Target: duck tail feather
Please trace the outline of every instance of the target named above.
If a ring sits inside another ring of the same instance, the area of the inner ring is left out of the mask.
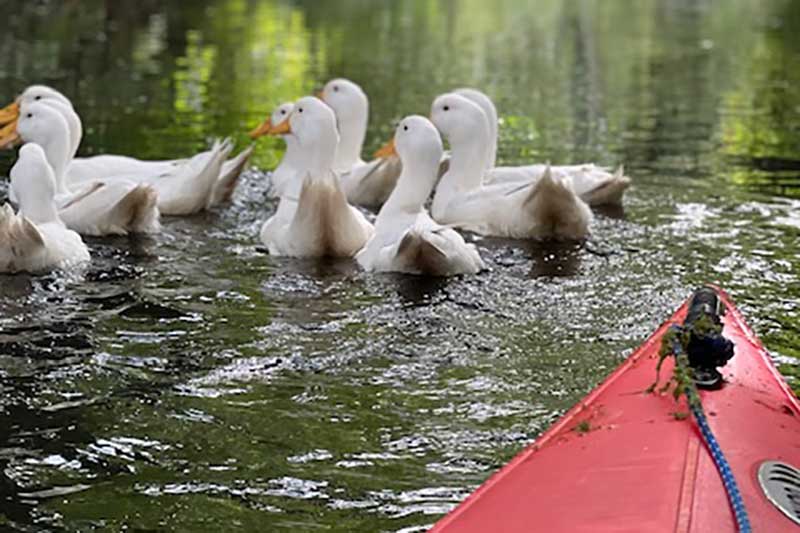
[[[213,151],[206,165],[198,175],[198,185],[203,187],[205,194],[203,207],[207,209],[213,206],[216,194],[217,184],[220,178],[223,164],[229,153],[232,148],[231,146],[226,146],[221,144],[217,150]]]
[[[251,144],[233,158],[224,162],[221,170],[220,177],[215,185],[215,189],[212,201],[212,205],[216,205],[230,201],[237,186],[240,178],[251,157],[255,145]]]
[[[624,194],[631,184],[632,179],[624,174],[624,166],[620,165],[612,176],[600,183],[593,189],[582,195],[585,201],[592,205],[598,205],[621,206]]]
[[[123,229],[125,233],[155,233],[159,228],[159,211],[157,206],[158,198],[157,192],[150,186],[142,184],[133,188],[119,200],[112,211],[115,215],[114,226]]]
[[[6,203],[0,209],[0,244],[3,244],[2,249],[9,250],[12,256],[19,256],[28,254],[41,248],[45,245],[43,237],[36,226],[28,219],[22,215],[16,214],[10,204]]]
[[[428,275],[437,276],[446,275],[449,268],[449,262],[447,254],[436,242],[435,236],[428,230],[412,226],[403,236],[397,250],[397,255],[401,265],[405,265],[406,269]]]
[[[576,195],[569,182],[559,177],[555,176],[549,164],[548,164],[543,175],[533,186],[523,202],[523,208],[527,210],[533,220],[537,236],[541,238],[554,238],[582,239],[588,235],[590,222],[592,218],[591,212],[587,205]]]

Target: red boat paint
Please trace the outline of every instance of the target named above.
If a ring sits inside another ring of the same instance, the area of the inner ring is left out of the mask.
[[[689,412],[684,400],[677,404],[670,394],[643,394],[653,382],[661,339],[670,325],[683,322],[688,301],[612,374],[546,432],[433,527],[431,533],[629,532],[735,532],[737,527],[719,475],[691,417],[677,421],[674,412]],[[735,343],[735,357],[721,370],[727,382],[721,390],[700,392],[711,427],[727,456],[742,493],[755,533],[800,531],[799,527],[772,505],[762,493],[755,473],[764,460],[780,460],[800,468],[800,404],[774,366],[762,344],[749,329],[726,294],[719,292],[727,311],[723,319],[724,335]],[[672,374],[673,358],[666,359],[661,372],[662,382]]]

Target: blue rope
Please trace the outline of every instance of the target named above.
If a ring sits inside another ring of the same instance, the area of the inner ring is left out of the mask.
[[[702,406],[698,392],[694,383],[690,383],[685,386],[689,407],[698,425],[705,444],[710,452],[721,477],[729,501],[733,511],[739,532],[744,533],[752,533],[752,529],[740,490],[736,481],[729,463],[725,457],[721,447],[710,427]],[[678,356],[685,352],[677,336],[673,341],[673,351],[676,358],[676,365],[684,365]]]

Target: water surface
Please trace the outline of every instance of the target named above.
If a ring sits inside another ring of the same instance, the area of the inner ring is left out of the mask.
[[[227,134],[244,147],[247,132],[278,103],[308,93],[332,76],[346,76],[360,83],[372,99],[367,151],[378,147],[405,113],[426,113],[436,93],[467,84],[485,89],[498,103],[502,121],[499,158],[506,165],[531,161],[623,163],[634,180],[623,211],[598,211],[593,238],[586,246],[474,239],[491,270],[474,277],[441,281],[362,273],[349,261],[302,261],[269,257],[258,247],[257,230],[276,205],[266,197],[268,173],[282,154],[278,140],[262,140],[232,206],[195,217],[164,220],[164,233],[152,238],[90,239],[93,262],[84,273],[0,277],[0,528],[15,531],[423,531],[598,383],[702,281],[715,281],[729,290],[786,375],[796,375],[800,357],[799,284],[800,190],[800,4],[789,0],[538,1],[341,2],[220,0],[207,2],[86,0],[79,2],[0,2],[6,17],[0,36],[0,96],[8,102],[30,82],[52,84],[73,99],[87,126],[82,154],[113,152],[152,158],[182,157]],[[16,156],[7,151],[0,156],[3,176]],[[0,200],[6,196],[7,180],[0,180]]]

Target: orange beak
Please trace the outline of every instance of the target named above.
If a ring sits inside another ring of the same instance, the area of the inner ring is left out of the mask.
[[[18,102],[13,102],[1,110],[0,111],[0,124],[4,125],[16,120],[19,116],[20,112],[20,107]]]
[[[291,133],[291,128],[288,116],[287,118],[277,125],[270,128],[269,133],[271,135],[283,135]]]
[[[314,92],[314,96],[321,100],[325,101],[324,96],[324,89],[319,89]]]
[[[4,126],[0,130],[0,149],[10,149],[21,139],[17,131],[17,121],[15,118],[13,121]]]
[[[374,157],[384,159],[397,155],[394,138],[392,138],[383,146],[374,153]]]
[[[253,140],[265,135],[279,135],[291,133],[288,116],[287,118],[277,125],[272,124],[271,118],[269,118],[263,123],[248,134]]]
[[[253,139],[256,139],[264,135],[269,134],[271,129],[272,129],[272,125],[271,118],[269,118],[253,130],[249,132],[249,136]]]

